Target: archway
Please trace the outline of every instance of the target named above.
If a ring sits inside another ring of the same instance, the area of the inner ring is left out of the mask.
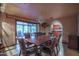
[[[50,32],[54,33],[53,34],[53,37],[57,37],[57,39],[60,34],[61,36],[59,40],[59,42],[60,52],[59,50],[58,55],[62,55],[60,56],[64,55],[64,49],[62,44],[63,32],[63,27],[62,23],[58,20],[53,20],[55,21],[52,21],[50,28]]]
[[[62,23],[58,20],[53,20],[55,21],[52,21],[50,29],[50,32],[53,32],[54,36],[58,36],[60,33],[62,35],[61,38],[63,37],[63,27]],[[62,42],[62,39],[59,41]]]

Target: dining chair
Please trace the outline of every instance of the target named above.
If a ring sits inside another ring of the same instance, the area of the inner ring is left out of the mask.
[[[33,47],[35,46],[29,46],[31,47],[26,46],[26,42],[25,44],[23,37],[22,39],[18,39],[20,46],[20,50],[19,57],[22,53],[23,56],[27,56],[33,53],[34,52],[34,48]]]
[[[30,38],[30,33],[24,33],[25,38]]]
[[[61,35],[59,35],[58,38],[52,38],[52,39],[45,42],[44,41],[43,47],[44,45],[43,49],[44,48],[43,50],[47,52],[48,52],[48,53],[51,57],[53,55],[57,56],[60,50],[60,46],[59,46]]]
[[[38,36],[46,35],[46,33],[40,32],[35,32],[37,33],[33,33]]]
[[[52,51],[51,44],[52,43],[51,40],[49,40],[45,42],[42,44],[42,51],[47,54],[51,56],[52,55]]]
[[[21,54],[25,56],[27,52],[24,41],[23,40],[25,39],[22,38],[18,39],[18,41],[20,46],[20,50],[19,57]]]
[[[38,47],[36,44],[35,55],[36,56],[42,56],[41,46],[39,45]]]
[[[28,39],[26,40],[25,41],[25,46],[28,48],[33,48],[31,47],[35,46],[35,44],[31,42],[27,41],[27,40],[31,39],[31,34],[33,33],[24,33],[25,37],[25,39]]]

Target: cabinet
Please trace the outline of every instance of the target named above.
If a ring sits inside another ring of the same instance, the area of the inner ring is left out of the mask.
[[[79,36],[74,35],[70,35],[69,38],[69,42],[68,47],[72,49],[76,49],[79,50]]]

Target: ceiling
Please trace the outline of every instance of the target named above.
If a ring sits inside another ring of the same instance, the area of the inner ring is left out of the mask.
[[[76,14],[79,12],[79,4],[75,3],[69,3],[71,4],[65,3],[66,4],[62,3],[8,3],[10,4],[6,4],[6,11],[4,12],[14,15],[16,15],[24,17],[33,18],[33,19],[36,18],[42,17],[46,19],[51,18],[49,17],[58,18],[63,17]]]

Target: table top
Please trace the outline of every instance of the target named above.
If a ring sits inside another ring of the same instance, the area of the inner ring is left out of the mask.
[[[46,35],[42,35],[34,38],[28,38],[24,39],[25,42],[29,42],[33,43],[37,45],[39,45],[49,40],[50,40],[50,36]]]

